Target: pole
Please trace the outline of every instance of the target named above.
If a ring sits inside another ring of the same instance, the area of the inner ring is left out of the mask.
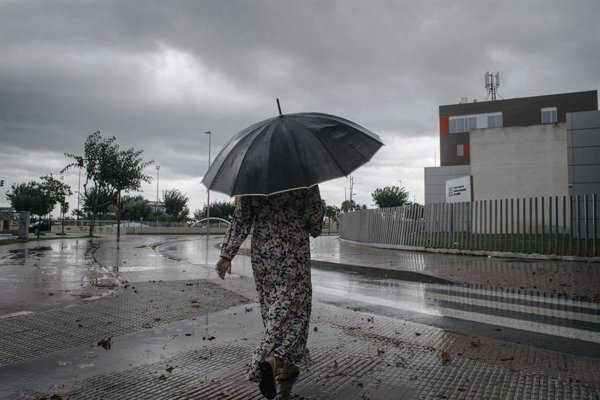
[[[207,188],[207,236],[206,240],[207,248],[207,253],[208,251],[209,242],[210,230],[210,190],[211,189]],[[210,169],[211,161],[211,140],[212,132],[210,131],[206,131],[205,134],[207,134],[209,139],[208,156],[208,169]]]
[[[81,167],[80,165],[79,170],[78,184],[77,199],[77,214],[76,218],[78,222],[79,219],[80,209],[80,190],[81,172]]]
[[[156,166],[157,176],[157,197],[155,209],[156,217],[156,227],[158,227],[158,215],[159,197],[159,176],[160,166],[158,165]]]
[[[61,209],[62,215],[61,234],[64,235],[65,215],[65,197],[63,194],[62,201]],[[64,185],[64,175],[61,175],[61,181]],[[64,187],[62,189],[64,192]]]

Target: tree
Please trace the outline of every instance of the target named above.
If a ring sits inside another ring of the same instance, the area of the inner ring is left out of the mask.
[[[155,161],[144,162],[141,155],[144,151],[131,148],[127,150],[120,151],[118,144],[114,143],[114,149],[110,154],[113,158],[109,164],[109,173],[107,179],[110,186],[114,190],[116,199],[117,231],[117,240],[120,240],[120,223],[121,217],[120,213],[121,205],[121,196],[122,192],[127,192],[141,189],[141,182],[150,182],[152,177],[143,173],[143,169],[151,164]]]
[[[187,205],[189,199],[182,193],[177,189],[172,189],[163,191],[163,204],[165,212],[169,217],[171,221],[179,222],[183,222],[187,219],[189,212]]]
[[[84,211],[80,209],[75,209],[71,211],[72,217],[77,219],[77,220],[86,218],[86,215]]]
[[[61,233],[64,234],[64,214],[68,211],[69,205],[66,201],[67,197],[73,194],[70,186],[61,181],[54,178],[50,175],[41,177],[42,182],[39,184],[46,197],[54,204],[60,204],[60,210],[62,217],[62,229]],[[38,235],[39,237],[39,230]]]
[[[64,204],[66,197],[67,197],[73,194],[70,186],[58,180],[49,175],[40,177],[42,181],[39,186],[46,197],[51,201],[53,205],[57,203]]]
[[[77,167],[85,167],[86,172],[84,186],[84,197],[87,201],[87,205],[91,212],[92,218],[90,225],[90,236],[93,235],[95,221],[100,211],[112,204],[117,204],[117,218],[118,222],[117,233],[117,240],[120,240],[120,201],[122,193],[134,190],[139,190],[142,181],[150,182],[152,178],[142,172],[144,168],[154,161],[144,162],[141,157],[142,151],[131,148],[124,151],[120,150],[115,137],[105,138],[103,138],[98,130],[87,137],[84,147],[84,157],[73,154],[64,154],[74,161],[69,164],[62,171]]]
[[[352,211],[353,211],[358,208],[357,207],[356,203],[352,200],[353,201],[347,200],[345,200],[341,205],[341,211],[344,213]]]
[[[409,194],[404,188],[400,188],[396,186],[390,186],[392,187],[377,188],[372,194],[372,198],[375,203],[379,208],[396,207],[402,206],[408,202]]]
[[[93,186],[83,193],[83,209],[90,217],[90,230],[93,230],[92,226],[95,222],[95,220],[102,217],[110,212],[110,206],[115,203],[115,195],[107,188],[100,188],[96,186]]]
[[[222,218],[228,220],[232,219],[235,208],[235,204],[232,202],[220,202],[216,201],[210,204],[210,214],[211,218],[213,217],[218,218]],[[205,218],[207,214],[206,206],[204,206],[202,212],[202,218]]]
[[[16,211],[29,211],[31,215],[35,215],[40,217],[49,213],[52,211],[54,204],[51,199],[46,196],[39,183],[31,180],[29,183],[23,183],[13,184],[10,190],[6,193],[6,197]]]
[[[138,221],[142,219],[145,220],[150,220],[152,216],[153,211],[151,206],[148,201],[142,195],[138,195],[133,197],[129,196],[124,196],[121,200],[121,218],[128,220],[134,220]]]
[[[10,191],[5,195],[13,208],[18,211],[29,211],[31,215],[37,216],[40,218],[44,215],[49,214],[53,209],[56,203],[60,203],[62,211],[66,209],[67,205],[65,201],[66,197],[72,194],[70,186],[50,176],[42,176],[41,182],[31,181],[27,183],[13,184]]]
[[[325,215],[329,220],[329,234],[331,234],[331,228],[332,222],[337,222],[339,214],[340,214],[341,210],[336,206],[331,205],[327,205],[325,208]]]

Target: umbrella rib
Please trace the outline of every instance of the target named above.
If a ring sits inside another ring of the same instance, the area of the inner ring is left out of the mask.
[[[331,151],[330,150],[323,142],[319,137],[318,135],[314,135],[315,137],[330,156],[343,174],[344,176],[348,176],[348,174],[352,172],[353,171],[351,171],[347,173],[346,172],[338,162]],[[356,150],[353,146],[352,148]]]

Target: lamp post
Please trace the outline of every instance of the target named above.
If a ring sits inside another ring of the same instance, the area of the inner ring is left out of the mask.
[[[64,235],[65,215],[65,201],[64,190],[64,186],[62,188],[63,193],[61,209],[62,217],[61,230],[61,234]],[[61,183],[64,185],[64,179],[64,175],[61,174]]]
[[[157,197],[155,209],[156,217],[156,227],[158,227],[158,215],[159,197],[159,177],[160,165],[156,165],[157,177]]]
[[[207,240],[206,238],[207,246],[207,250],[208,248],[209,243],[210,221],[210,190],[211,189],[207,188]],[[210,168],[211,162],[211,140],[212,132],[210,131],[203,132],[208,135],[209,140],[208,153],[208,168]]]
[[[81,178],[81,171],[84,166],[84,162],[85,160],[82,156],[79,156],[75,157],[79,168],[78,175],[78,180],[77,201],[77,214],[76,218],[78,222],[79,221],[80,209],[80,200],[81,194],[80,196]]]

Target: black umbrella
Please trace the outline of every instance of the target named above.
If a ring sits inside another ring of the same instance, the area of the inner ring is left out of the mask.
[[[202,182],[208,189],[232,196],[239,195],[267,195],[302,188],[306,188],[328,180],[348,175],[356,169],[370,160],[383,144],[377,135],[362,127],[341,117],[319,113],[297,113],[277,116],[257,123],[239,132],[227,142],[205,175]]]

